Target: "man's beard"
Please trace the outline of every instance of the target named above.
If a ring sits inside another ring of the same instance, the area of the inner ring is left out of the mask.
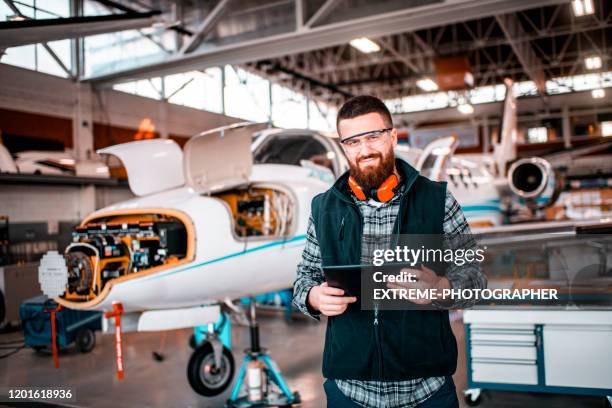
[[[395,164],[395,160],[393,152],[391,148],[386,154],[374,153],[367,156],[357,157],[355,165],[350,164],[349,173],[351,177],[355,180],[364,191],[371,191],[372,189],[376,189],[394,172]],[[359,166],[360,161],[370,158],[379,158],[379,164],[374,168],[369,168],[364,172]]]

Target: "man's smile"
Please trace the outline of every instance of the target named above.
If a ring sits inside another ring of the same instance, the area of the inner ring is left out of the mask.
[[[370,157],[364,158],[359,160],[359,165],[363,165],[368,166],[374,165],[378,161],[380,160],[380,157],[376,156],[372,156]]]

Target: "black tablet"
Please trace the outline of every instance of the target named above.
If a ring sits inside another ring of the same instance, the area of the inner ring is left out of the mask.
[[[324,276],[329,286],[337,288],[343,289],[345,293],[344,296],[351,296],[360,297],[361,289],[361,273],[363,266],[361,265],[343,265],[341,266],[331,266],[323,267]]]
[[[386,274],[393,273],[397,273],[404,268],[419,268],[405,263],[388,263],[380,266],[368,265],[352,265],[330,266],[323,266],[323,270],[325,278],[329,286],[343,289],[346,296],[355,296],[359,298],[361,293],[361,277],[362,273],[372,274],[377,271],[382,271]]]

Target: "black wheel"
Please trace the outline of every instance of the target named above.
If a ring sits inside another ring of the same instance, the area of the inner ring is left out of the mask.
[[[76,347],[79,352],[83,353],[87,353],[91,351],[95,346],[96,341],[95,332],[88,328],[81,328],[77,334],[75,340]]]
[[[197,348],[196,348],[189,361],[187,369],[187,374],[189,382],[193,390],[201,395],[209,397],[219,395],[229,386],[232,381],[234,373],[234,358],[230,351],[224,346],[223,350],[220,367],[215,366],[213,350],[212,346],[209,342],[205,342]]]
[[[472,399],[471,395],[464,395],[464,400],[468,406],[478,406],[482,401],[482,394],[480,394],[476,399]]]

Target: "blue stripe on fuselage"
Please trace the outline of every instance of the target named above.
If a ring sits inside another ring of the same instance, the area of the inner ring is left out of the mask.
[[[230,254],[194,265],[190,265],[180,269],[167,271],[164,273],[154,274],[141,279],[124,282],[126,284],[136,282],[141,282],[147,280],[155,279],[186,271],[195,268],[222,261],[242,255],[276,246],[304,240],[306,239],[306,235],[299,235],[287,240],[276,241],[263,245]]]

